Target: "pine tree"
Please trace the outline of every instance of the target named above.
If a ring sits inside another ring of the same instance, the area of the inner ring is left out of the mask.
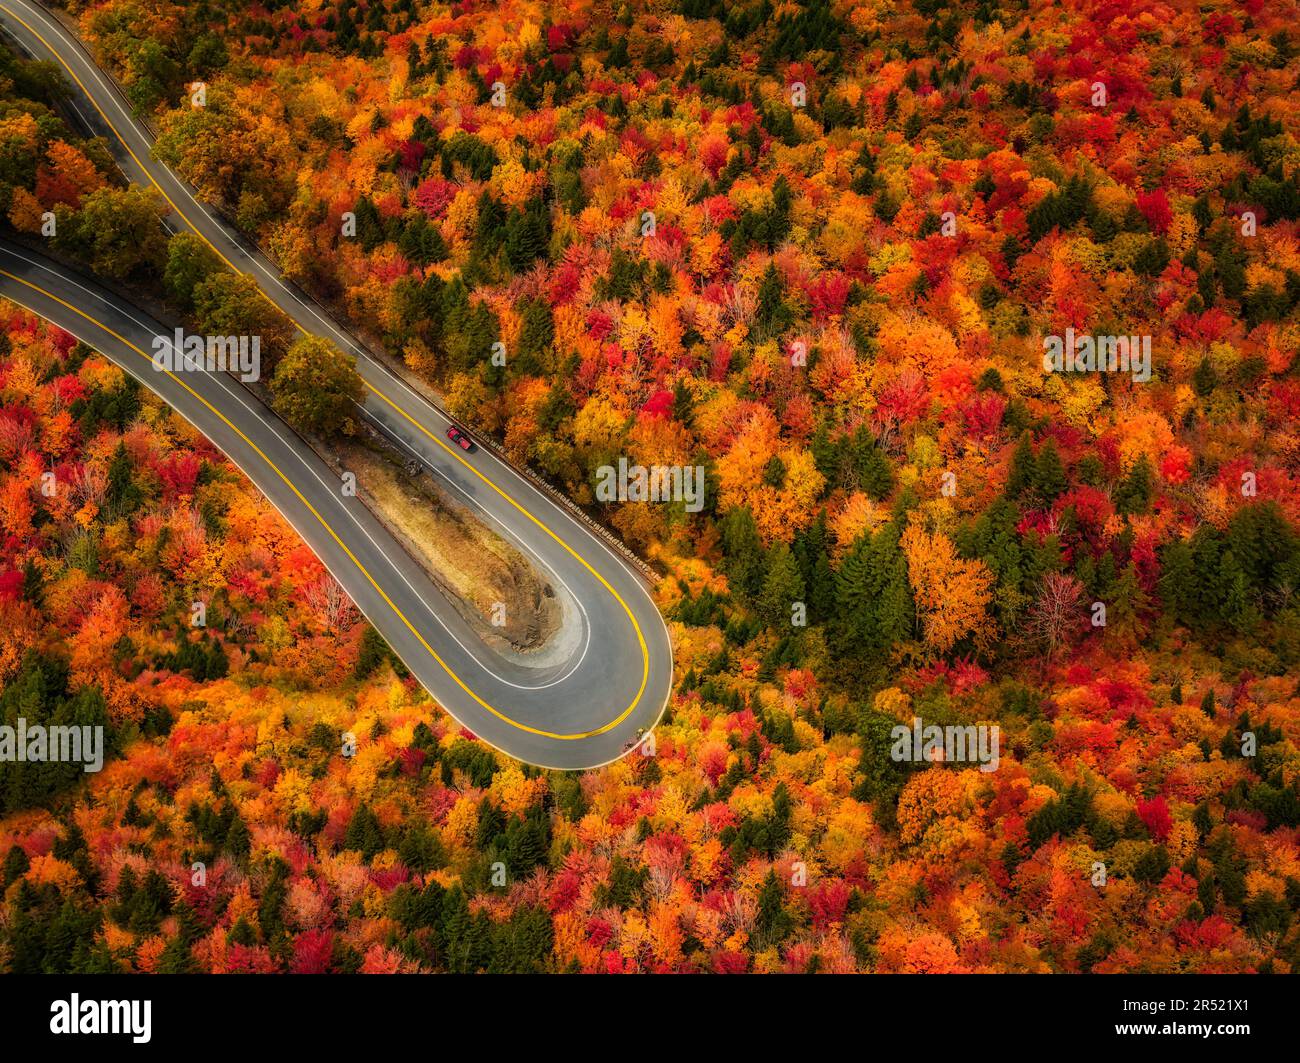
[[[464,371],[475,368],[485,363],[497,338],[497,325],[495,317],[485,302],[470,303],[468,287],[459,273],[445,288],[443,294],[443,333],[449,368],[455,371]]]
[[[767,570],[759,601],[759,613],[770,628],[786,630],[791,623],[793,602],[804,602],[805,583],[791,549],[783,543],[777,543],[770,552],[767,561]]]
[[[764,562],[763,549],[754,520],[748,508],[742,507],[728,513],[722,522],[722,539],[725,558],[723,566],[734,594],[746,601],[754,601],[762,591],[764,575]]]
[[[477,211],[473,247],[476,254],[490,256],[494,254],[504,243],[507,233],[506,227],[507,217],[502,205],[494,199],[489,190],[483,190],[476,205]]]
[[[1050,566],[1033,566],[1031,557],[1027,557],[1016,529],[1017,515],[1015,506],[1005,496],[995,499],[976,521],[956,536],[959,551],[963,557],[981,559],[997,579],[993,604],[995,614],[1004,631],[1012,631],[1031,598],[1030,589],[1036,585],[1042,573],[1037,569],[1050,570]]]
[[[190,947],[182,937],[178,936],[168,941],[159,959],[158,972],[162,974],[187,974],[200,973],[201,969],[194,956]]]
[[[1246,572],[1231,549],[1225,549],[1221,556],[1219,580],[1223,593],[1221,604],[1221,618],[1237,631],[1242,633],[1252,630],[1261,619],[1252,594]]]
[[[760,890],[756,920],[757,931],[765,941],[774,944],[779,942],[787,936],[793,927],[793,920],[783,907],[783,892],[774,870],[770,869]]]
[[[1295,587],[1300,576],[1300,535],[1293,531],[1276,502],[1268,501],[1243,507],[1232,517],[1224,536],[1224,543],[1244,573],[1249,590],[1255,595],[1282,586]]]
[[[241,817],[236,813],[225,841],[225,848],[236,857],[248,856],[251,848],[251,837],[246,825]]]
[[[1017,500],[1033,485],[1036,468],[1036,461],[1029,432],[1023,432],[1013,452],[1005,489],[1006,498]]]
[[[448,249],[438,228],[431,223],[424,215],[418,214],[407,224],[398,240],[398,248],[406,259],[415,265],[426,266],[432,263],[444,260],[448,254]]]
[[[530,299],[524,302],[521,311],[521,322],[515,366],[521,374],[536,374],[544,372],[554,338],[554,323],[549,305],[545,301]]]
[[[1033,487],[1040,498],[1047,503],[1053,502],[1068,487],[1068,480],[1054,441],[1049,438],[1040,450],[1036,460],[1033,478]]]
[[[133,464],[123,442],[119,441],[109,465],[106,498],[108,505],[114,512],[127,517],[138,507],[141,500],[141,493],[134,483],[132,475]]]
[[[381,218],[373,202],[369,197],[363,196],[354,207],[357,240],[366,252],[371,252],[386,238]]]
[[[548,237],[546,217],[540,203],[530,202],[524,211],[512,211],[506,221],[504,242],[506,258],[512,270],[518,273],[527,271],[538,258],[545,256]]]
[[[506,829],[506,861],[512,875],[516,878],[521,879],[546,862],[547,842],[544,832],[533,817],[513,817]]]
[[[242,914],[226,936],[227,945],[238,945],[246,947],[254,947],[257,943],[257,936],[251,925]]]
[[[837,630],[842,649],[851,659],[860,663],[882,663],[894,644],[908,637],[914,625],[914,605],[907,577],[906,560],[900,547],[897,527],[891,523],[872,536],[863,535],[856,541],[836,574]]]
[[[1116,488],[1114,499],[1117,512],[1127,515],[1139,515],[1147,512],[1150,506],[1154,490],[1153,473],[1150,461],[1145,454],[1139,457],[1125,478]]]
[[[30,861],[25,852],[18,844],[12,844],[6,855],[3,871],[3,884],[5,889],[24,875],[30,867]]]
[[[481,849],[485,849],[494,844],[498,837],[502,836],[506,828],[506,820],[504,815],[495,803],[485,797],[479,803],[477,811],[476,836],[476,846]]]
[[[911,637],[915,624],[915,607],[911,588],[908,578],[906,558],[899,544],[899,533],[896,525],[890,525],[877,533],[877,552],[883,580],[878,611],[879,632],[888,647]]]
[[[187,944],[191,945],[204,935],[205,928],[190,905],[183,898],[176,903],[173,913],[177,924],[177,936]]]
[[[1178,538],[1166,545],[1161,552],[1161,574],[1157,583],[1157,589],[1167,615],[1177,623],[1190,626],[1194,619],[1195,591],[1195,571],[1192,551],[1186,540]]]
[[[833,613],[835,602],[835,579],[827,552],[826,513],[822,510],[810,526],[796,537],[794,551],[804,583],[809,622],[824,623]]]
[[[1130,562],[1115,583],[1108,622],[1111,629],[1123,638],[1134,641],[1140,636],[1143,630],[1142,614],[1148,603],[1148,598],[1138,578],[1135,565]]]
[[[463,330],[468,320],[470,308],[468,289],[461,274],[457,273],[442,291],[442,319],[448,334]]]
[[[810,447],[817,470],[829,481],[839,474],[841,465],[841,447],[837,440],[832,438],[829,427],[824,423],[819,423],[813,435]]]
[[[1200,629],[1212,628],[1220,623],[1226,592],[1222,582],[1221,564],[1222,548],[1218,532],[1212,526],[1203,524],[1196,529],[1189,542],[1192,558],[1192,568],[1194,583],[1194,613],[1196,626]]]
[[[894,477],[888,458],[880,447],[874,435],[864,424],[858,428],[848,442],[846,450],[846,457],[852,467],[857,483],[873,501],[884,501],[893,493]]]
[[[1213,393],[1218,384],[1218,375],[1208,357],[1204,357],[1193,372],[1192,381],[1195,393],[1202,398],[1207,398]]]
[[[784,286],[779,274],[773,262],[769,262],[760,284],[758,292],[755,319],[758,325],[772,334],[779,334],[789,328],[793,318],[792,313],[782,298]]]

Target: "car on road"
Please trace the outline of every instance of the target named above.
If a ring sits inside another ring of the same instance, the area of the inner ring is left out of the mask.
[[[470,438],[466,435],[464,431],[453,425],[447,429],[446,436],[454,443],[467,453],[471,453],[476,450],[476,446]]]

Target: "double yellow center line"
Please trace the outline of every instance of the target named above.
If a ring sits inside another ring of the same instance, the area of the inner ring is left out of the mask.
[[[522,731],[557,740],[577,740],[596,736],[614,729],[632,714],[644,693],[649,677],[649,653],[644,634],[630,607],[617,590],[568,543],[491,479],[451,448],[392,398],[365,381],[367,389],[380,399],[560,545],[594,577],[622,607],[636,634],[642,658],[642,677],[634,699],[619,715],[597,729],[574,733],[558,733],[530,726],[517,720],[485,701],[444,661],[332,527],[289,478],[242,430],[170,370],[167,375],[237,434],[289,488],[318,521],[428,653],[470,698],[493,716]],[[196,227],[141,161],[127,141],[59,51],[39,31],[1,2],[0,10],[34,36],[58,60],[140,169],[189,228],[236,274],[244,273]],[[0,269],[0,275],[41,294],[89,322],[152,363],[152,357],[104,323],[48,291],[12,273]],[[281,310],[259,283],[259,291],[277,310]],[[287,314],[302,333],[311,334],[293,317]]]

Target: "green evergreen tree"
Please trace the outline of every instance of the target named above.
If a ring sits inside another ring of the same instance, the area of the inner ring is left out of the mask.
[[[30,861],[24,849],[15,843],[11,845],[6,855],[3,871],[3,885],[6,890],[14,882],[27,873],[30,867]]]
[[[1018,514],[1015,506],[1005,495],[994,500],[973,524],[959,532],[955,541],[962,556],[983,560],[996,579],[993,607],[996,616],[1004,631],[1014,631],[1030,601],[1032,590],[1050,565],[1025,550],[1017,530]]]
[[[124,442],[119,441],[110,461],[108,472],[108,481],[105,498],[110,510],[121,516],[128,516],[136,510],[142,500],[142,493],[134,482],[132,473],[134,464],[126,450]]]
[[[530,201],[522,211],[512,211],[506,221],[504,242],[506,258],[512,270],[517,273],[527,271],[536,260],[545,256],[548,238],[548,219],[541,201]]]
[[[545,864],[549,841],[548,833],[536,817],[530,815],[525,817],[514,817],[506,828],[506,863],[511,875],[517,879],[525,878],[536,868]]]
[[[554,325],[549,304],[542,300],[529,299],[524,301],[520,310],[521,323],[515,367],[522,374],[534,375],[543,373],[547,367],[554,338]]]
[[[852,471],[853,480],[873,500],[879,502],[887,500],[894,490],[894,475],[888,458],[869,429],[864,424],[857,429],[844,445],[844,457]]]
[[[182,937],[178,936],[169,939],[159,959],[158,972],[162,974],[191,974],[200,973],[201,969],[190,947]]]
[[[1187,541],[1176,537],[1161,550],[1161,574],[1157,582],[1157,590],[1166,614],[1177,623],[1189,626],[1195,621],[1195,575],[1193,553]]]
[[[788,630],[792,619],[792,607],[794,602],[805,602],[805,583],[791,549],[783,543],[777,543],[768,554],[766,572],[759,600],[759,613],[768,626],[777,630]]]
[[[1050,504],[1067,488],[1068,482],[1065,471],[1054,441],[1049,438],[1041,448],[1036,458],[1033,479],[1034,490],[1043,501]]]
[[[762,590],[764,577],[764,552],[753,517],[747,508],[742,507],[728,512],[722,523],[722,539],[724,554],[724,569],[734,594],[746,601],[755,601]]]
[[[1221,605],[1221,619],[1237,631],[1243,633],[1253,630],[1261,619],[1245,568],[1240,563],[1235,553],[1230,549],[1225,549],[1220,560],[1219,584],[1222,590]]]
[[[807,529],[796,536],[794,552],[804,584],[809,622],[815,624],[823,623],[831,617],[835,607],[835,576],[828,557],[828,536],[825,511],[821,510]]]
[[[1125,478],[1117,487],[1114,496],[1115,507],[1118,512],[1125,515],[1140,515],[1149,511],[1154,491],[1154,477],[1151,463],[1145,454],[1139,457]]]
[[[1131,561],[1124,569],[1115,584],[1108,613],[1108,627],[1126,639],[1136,640],[1144,631],[1143,614],[1148,604],[1148,598],[1139,581],[1135,565]]]
[[[1188,543],[1192,556],[1194,617],[1197,628],[1205,629],[1220,625],[1226,593],[1222,580],[1221,564],[1222,548],[1219,533],[1209,524],[1201,524],[1194,533]]]
[[[776,944],[783,940],[793,929],[793,919],[785,909],[783,891],[774,870],[770,869],[760,890],[756,920],[756,928],[762,940],[770,944]]]
[[[837,630],[840,646],[853,663],[882,666],[894,645],[910,636],[914,623],[914,605],[907,577],[906,560],[899,545],[897,526],[891,522],[873,536],[865,534],[855,541],[836,574]]]
[[[1203,357],[1192,374],[1192,382],[1195,393],[1202,398],[1208,398],[1214,391],[1218,384],[1218,375],[1208,357]]]
[[[774,262],[770,261],[759,285],[755,318],[758,325],[770,334],[779,335],[791,326],[793,320],[793,314],[783,298],[784,286]]]
[[[1023,432],[1012,454],[1005,490],[1006,497],[1013,500],[1018,499],[1033,485],[1036,469],[1036,461],[1030,434]]]

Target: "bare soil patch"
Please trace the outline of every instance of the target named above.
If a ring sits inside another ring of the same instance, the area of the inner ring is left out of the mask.
[[[526,652],[541,649],[561,625],[562,611],[553,588],[521,552],[461,503],[425,469],[413,474],[388,450],[365,442],[335,443],[332,447],[339,465],[356,474],[358,493],[486,642],[502,651]]]

